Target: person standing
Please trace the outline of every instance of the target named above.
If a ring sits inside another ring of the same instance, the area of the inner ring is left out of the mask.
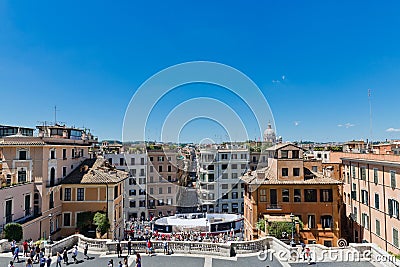
[[[14,250],[14,255],[13,260],[15,263],[16,258],[18,263],[19,261],[19,248],[17,245]]]
[[[122,256],[122,251],[120,241],[118,241],[117,246],[117,250],[118,258]]]
[[[41,257],[39,261],[39,266],[41,267],[45,267],[46,261],[45,257]]]
[[[78,249],[76,245],[75,245],[72,252],[72,257],[74,260],[75,265],[78,261],[77,259],[78,253]]]
[[[129,240],[127,244],[128,251],[128,255],[131,255],[132,243],[130,239]]]
[[[136,263],[135,267],[141,267],[141,257],[139,253],[136,254],[136,259],[135,263]]]
[[[88,242],[86,242],[84,248],[84,257],[87,259],[89,259],[88,254]]]
[[[50,267],[52,261],[51,256],[52,255],[48,255],[48,256],[46,260],[46,266],[49,267]]]
[[[28,248],[28,244],[27,240],[25,240],[22,245],[23,247],[23,255],[24,257],[28,257],[28,252],[29,252]]]
[[[57,254],[56,267],[61,267],[62,257],[60,253],[58,251]]]
[[[16,241],[14,240],[12,240],[11,245],[11,250],[13,256],[15,251],[16,245]]]
[[[168,243],[165,239],[163,242],[163,244],[164,254],[168,254]]]
[[[64,247],[63,254],[63,259],[65,264],[68,265],[68,252],[66,247]]]

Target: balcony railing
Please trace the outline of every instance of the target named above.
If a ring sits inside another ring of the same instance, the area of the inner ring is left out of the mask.
[[[267,210],[281,210],[282,208],[280,205],[276,204],[271,204],[267,206]]]

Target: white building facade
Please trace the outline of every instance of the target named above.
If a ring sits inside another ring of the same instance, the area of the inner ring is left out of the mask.
[[[209,146],[200,149],[200,158],[199,162],[200,168],[199,182],[197,183],[197,187],[203,212],[230,213],[243,213],[243,185],[239,178],[242,174],[248,170],[250,157],[248,148],[243,146],[229,145],[224,146]]]
[[[141,153],[131,154],[123,153],[121,154],[105,154],[105,158],[119,170],[121,170],[129,172],[129,178],[125,180],[124,189],[125,187],[124,208],[124,217],[126,221],[138,218],[139,219],[144,219],[148,218],[146,188],[147,160],[147,153]]]

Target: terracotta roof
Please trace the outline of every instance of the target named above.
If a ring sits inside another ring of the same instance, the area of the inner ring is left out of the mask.
[[[42,146],[46,144],[41,138],[37,137],[17,136],[9,136],[1,139],[0,140],[0,146],[17,146],[21,145],[26,146]]]
[[[266,149],[268,151],[273,151],[278,150],[284,147],[291,145],[296,147],[302,150],[304,149],[292,143],[280,143]]]
[[[310,185],[325,184],[329,184],[338,185],[342,184],[342,182],[322,175],[318,173],[313,172],[306,168],[304,168],[304,172],[309,175],[306,176],[311,176],[312,178],[301,180],[281,180],[277,178],[275,171],[270,168],[271,167],[267,167],[251,172],[252,173],[247,173],[240,178],[247,184],[260,185],[268,184],[273,185],[282,185],[289,184],[287,185],[294,184],[292,185],[301,184]]]
[[[98,158],[96,159],[87,159],[78,167],[73,171],[65,178],[63,179],[62,184],[109,184],[118,183],[129,177],[127,172],[117,170],[114,166],[109,165],[108,161],[102,158]]]

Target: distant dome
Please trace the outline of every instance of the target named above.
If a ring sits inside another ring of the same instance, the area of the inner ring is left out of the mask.
[[[272,128],[272,127],[271,123],[268,123],[268,128],[264,131],[263,138],[264,142],[266,142],[274,144],[276,141],[276,136],[275,132]]]

